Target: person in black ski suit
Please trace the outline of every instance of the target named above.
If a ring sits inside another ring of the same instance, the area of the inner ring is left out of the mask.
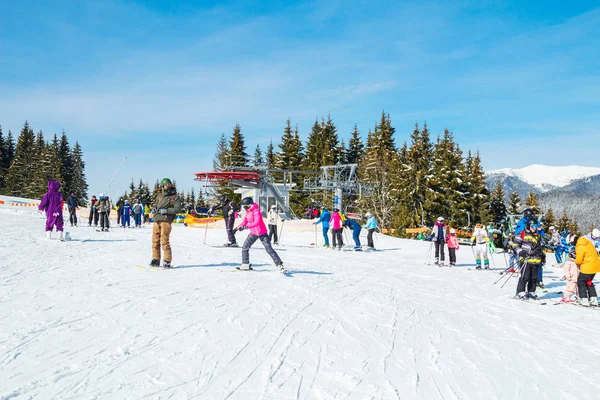
[[[90,201],[88,207],[90,211],[89,214],[89,224],[90,228],[92,226],[92,222],[94,222],[94,226],[98,226],[99,217],[99,213],[96,205],[98,201],[95,195],[94,195]]]
[[[67,199],[67,203],[69,214],[70,225],[72,226],[76,226],[77,224],[77,219],[76,212],[79,205],[74,193],[71,193],[69,197]]]
[[[208,213],[209,216],[213,214],[217,210],[221,209],[224,219],[225,225],[228,241],[224,246],[231,247],[238,247],[235,236],[236,231],[234,228],[236,214],[239,210],[236,204],[228,199],[224,194],[220,199],[221,204],[213,207],[209,208]]]
[[[517,294],[518,298],[523,300],[534,299],[538,299],[535,293],[538,280],[538,270],[541,264],[545,263],[545,254],[543,251],[543,245],[540,237],[537,231],[537,223],[533,220],[528,220],[525,229],[521,234],[515,235],[514,242],[514,251],[519,257],[521,266],[521,270],[517,288]]]

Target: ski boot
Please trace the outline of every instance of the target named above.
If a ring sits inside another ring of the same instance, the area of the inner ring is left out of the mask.
[[[253,270],[251,264],[242,264],[238,267],[235,267],[239,270],[242,271],[246,271]]]
[[[47,239],[51,239],[51,233],[53,232],[49,231],[46,231],[45,234],[45,238]]]
[[[589,305],[592,307],[598,307],[599,305],[597,297],[592,297],[590,298],[589,299]]]
[[[328,248],[331,247],[327,244],[324,244],[323,246],[324,248]]]
[[[477,265],[475,269],[478,270],[482,270],[482,269],[481,265]]]
[[[279,266],[278,264],[279,270],[280,272],[284,274],[288,272],[287,271],[284,266],[285,265],[281,264]]]
[[[340,245],[338,249],[338,251],[342,251],[343,245]]]
[[[362,248],[359,246],[355,246],[354,249],[356,251],[362,251]]]
[[[172,268],[172,265],[170,261],[164,261],[161,267],[162,268],[164,268],[169,269],[167,268]]]
[[[529,299],[529,298],[525,292],[520,292],[514,297],[517,299],[524,301],[528,301]]]
[[[539,299],[537,295],[536,296],[535,292],[531,293],[532,292],[527,292],[526,294],[527,298],[533,300],[537,300]]]
[[[585,306],[585,307],[589,306],[589,301],[588,303],[587,299],[578,298],[574,303],[576,305],[581,306]]]
[[[538,282],[537,286],[542,289],[546,288],[544,287],[546,286],[542,283],[544,282]]]
[[[150,267],[159,267],[160,265],[160,260],[154,259],[153,258],[149,264]]]

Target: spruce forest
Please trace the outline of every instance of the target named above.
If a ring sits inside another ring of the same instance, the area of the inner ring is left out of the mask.
[[[0,125],[0,194],[26,198],[39,199],[46,193],[49,180],[53,179],[61,182],[61,190],[65,198],[73,192],[80,201],[87,201],[87,193],[88,187],[85,176],[85,165],[81,146],[76,141],[74,147],[70,146],[67,135],[63,131],[60,138],[55,134],[47,139],[40,130],[36,135],[32,129],[26,121],[15,143],[11,130],[5,135]]]

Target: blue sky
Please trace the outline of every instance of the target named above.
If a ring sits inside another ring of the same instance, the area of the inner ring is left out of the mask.
[[[397,130],[397,143],[407,140],[415,122],[426,122],[435,134],[449,127],[463,148],[481,151],[485,168],[520,167],[533,164],[600,166],[597,156],[600,140],[600,7],[597,1],[336,1],[293,2],[289,1],[132,1],[105,0],[93,2],[41,1],[0,2],[0,125],[17,133],[27,118],[34,129],[50,134],[64,130],[83,146],[91,194],[103,191],[123,157],[128,159],[108,194],[124,189],[132,178],[150,181],[166,176],[176,179],[182,189],[194,187],[193,172],[211,169],[215,146],[222,132],[228,136],[237,122],[242,126],[250,154],[258,143],[264,149],[271,139],[277,143],[288,116],[298,126],[304,140],[315,118],[331,113],[342,137],[347,139],[355,122],[364,136],[385,108]]]

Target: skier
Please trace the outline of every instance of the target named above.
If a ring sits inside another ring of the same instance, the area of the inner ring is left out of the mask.
[[[444,217],[439,217],[434,225],[434,227],[431,233],[435,248],[435,265],[443,265],[445,260],[444,248],[445,240],[446,242],[447,228],[444,222]]]
[[[355,245],[354,250],[357,251],[362,251],[360,240],[360,233],[362,229],[361,225],[356,221],[352,219],[349,218],[344,221],[342,226],[352,230],[353,234],[353,238],[355,242]]]
[[[593,229],[592,232],[585,236],[586,238],[592,242],[597,252],[600,250],[600,230],[598,229]]]
[[[132,212],[132,208],[129,203],[129,200],[124,200],[124,204],[120,208],[119,212],[121,215],[122,227],[123,229],[127,225],[128,228],[130,228],[130,216]]]
[[[374,249],[373,235],[375,231],[377,228],[377,223],[375,217],[373,217],[371,213],[367,212],[364,217],[368,218],[366,224],[362,227],[368,230],[367,239],[369,248]]]
[[[99,213],[98,215],[97,203],[98,201],[95,195],[93,195],[88,206],[89,210],[90,210],[89,215],[89,224],[90,228],[92,226],[92,222],[94,222],[94,226],[97,227],[98,225]]]
[[[278,221],[280,218],[277,210],[277,206],[273,205],[270,210],[268,214],[269,240],[272,241],[274,237],[274,241],[273,244],[277,245],[278,243],[277,225]]]
[[[578,284],[579,270],[575,262],[576,258],[575,251],[569,252],[568,256],[563,268],[564,270],[564,275],[566,282],[566,288],[564,293],[561,299],[561,302],[566,303],[571,303],[573,300],[573,296],[577,297],[578,290],[577,286]]]
[[[120,225],[121,223],[122,214],[121,213],[121,209],[124,203],[123,201],[123,197],[120,197],[115,206],[115,208],[117,212],[117,225]]]
[[[515,229],[515,234],[518,235],[524,236],[524,231],[526,227],[528,222],[531,221],[538,222],[533,220],[535,220],[535,216],[532,209],[527,208],[529,209],[524,210],[522,219],[517,223],[517,225]]]
[[[456,264],[456,251],[459,250],[459,246],[458,239],[456,235],[456,232],[454,228],[449,229],[449,234],[447,238],[447,244],[449,255],[450,263],[450,267],[454,267]]]
[[[481,264],[481,259],[484,258],[484,269],[489,269],[488,248],[489,237],[486,230],[481,223],[477,223],[471,238],[471,242],[472,246],[475,246],[476,262],[476,269],[482,269]]]
[[[170,243],[170,235],[173,221],[182,208],[181,202],[178,197],[176,190],[169,178],[163,178],[160,183],[163,189],[161,194],[157,198],[154,208],[153,220],[154,220],[152,235],[152,259],[150,263],[150,267],[159,267],[161,258],[161,245],[163,252],[164,260],[162,268],[171,268],[172,255]]]
[[[46,227],[45,225],[46,238],[50,239],[53,228],[56,227],[57,232],[59,232],[59,239],[64,242],[65,238],[63,228],[63,199],[60,190],[61,185],[60,182],[51,179],[48,184],[48,191],[43,197],[38,207],[38,210],[46,212]]]
[[[208,213],[209,217],[215,210],[221,209],[224,219],[227,236],[228,237],[227,242],[224,246],[229,247],[238,247],[235,236],[236,231],[234,227],[236,215],[239,210],[234,202],[229,200],[226,195],[220,196],[220,205],[215,206],[209,208]]]
[[[329,221],[329,224],[332,230],[333,251],[338,245],[340,252],[343,246],[342,229],[342,218],[338,208],[333,208],[333,213]]]
[[[508,236],[507,246],[505,251],[510,252],[509,260],[509,264],[508,268],[507,273],[513,273],[518,272],[519,268],[519,256],[515,250],[516,246],[514,242],[515,234],[511,233]]]
[[[109,198],[102,193],[99,196],[99,200],[96,205],[98,211],[100,215],[100,221],[101,231],[105,231],[108,232],[110,227],[109,218],[110,210],[111,206]]]
[[[142,220],[142,215],[144,210],[144,206],[141,204],[139,199],[137,199],[137,201],[133,208],[134,217],[135,227],[140,228],[141,228]]]
[[[580,272],[577,283],[578,284],[579,298],[576,303],[580,305],[598,306],[597,293],[593,281],[596,273],[600,272],[600,259],[592,241],[587,237],[576,237],[574,240],[576,258],[575,263],[579,266]],[[587,298],[589,303],[584,302]]]
[[[148,204],[147,203],[144,207],[144,223],[147,223],[149,220],[150,208]]]
[[[521,266],[521,270],[517,288],[517,297],[522,300],[537,299],[535,292],[537,285],[537,271],[544,255],[540,237],[537,233],[537,228],[534,220],[528,220],[521,235],[516,235],[514,240],[515,250],[520,258]]]
[[[77,218],[76,213],[78,206],[78,202],[76,198],[74,193],[71,193],[67,199],[67,207],[68,207],[70,223],[71,227],[76,226],[77,224]]]
[[[317,225],[322,223],[322,231],[324,239],[324,243],[323,247],[328,248],[329,246],[329,242],[328,233],[330,226],[331,213],[329,212],[325,206],[322,206],[322,209],[320,218],[315,222],[313,222],[313,225]]]
[[[547,246],[550,250],[555,251],[560,244],[560,237],[559,233],[555,228],[554,226],[550,226],[548,229],[548,235],[550,236],[548,240],[547,241]]]
[[[258,205],[253,200],[251,197],[246,197],[242,200],[241,204],[246,211],[244,218],[240,225],[236,228],[236,231],[241,231],[246,229],[250,229],[250,233],[243,244],[242,251],[242,263],[239,269],[242,270],[252,270],[249,258],[249,251],[252,245],[259,239],[272,259],[276,266],[278,266],[281,272],[285,272],[285,269],[281,260],[278,255],[272,247],[267,233],[267,229]]]

